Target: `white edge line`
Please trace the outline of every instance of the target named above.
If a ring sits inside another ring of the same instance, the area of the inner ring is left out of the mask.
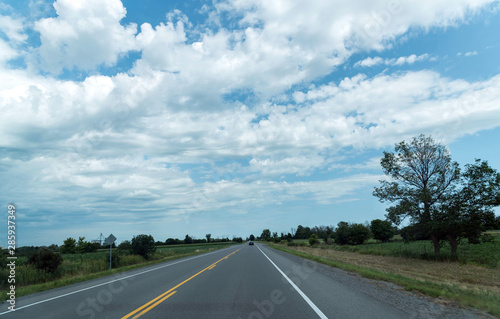
[[[295,285],[293,281],[289,279],[286,275],[266,254],[262,251],[258,245],[256,245],[257,247],[261,252],[271,263],[281,274],[292,286],[302,297],[317,314],[320,318],[324,319],[328,319],[329,318],[325,315],[323,313],[303,292]]]
[[[225,249],[218,250],[186,259],[151,269],[131,275],[123,277],[92,286],[61,295],[47,299],[23,306],[18,308],[16,306],[15,311],[10,310],[0,313],[0,316],[10,313],[39,304],[74,294],[88,290],[112,283],[118,281],[126,279],[146,273],[177,264],[205,256],[218,252],[231,248],[229,247]],[[115,276],[120,274],[118,272]],[[60,287],[63,288],[65,287]]]

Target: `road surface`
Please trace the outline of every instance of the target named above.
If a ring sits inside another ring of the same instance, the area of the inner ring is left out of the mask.
[[[28,296],[16,299],[16,312],[8,312],[5,301],[0,309],[0,319],[9,318],[86,318],[90,319],[97,318],[231,318],[238,319],[281,318],[410,318],[414,316],[402,307],[397,307],[348,285],[345,280],[339,280],[338,270],[271,249],[261,244],[252,245],[243,244],[192,257],[185,258],[116,275]]]

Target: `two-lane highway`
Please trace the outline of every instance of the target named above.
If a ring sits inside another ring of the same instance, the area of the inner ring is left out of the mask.
[[[5,318],[172,318],[232,318],[236,319],[277,318],[409,318],[409,314],[337,281],[324,271],[318,271],[318,264],[277,251],[260,244],[252,246],[244,244],[193,257],[182,259],[121,274],[24,297],[18,299],[16,312],[7,312],[7,303],[2,304],[0,317]]]

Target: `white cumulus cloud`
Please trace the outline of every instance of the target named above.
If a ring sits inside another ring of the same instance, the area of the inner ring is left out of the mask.
[[[127,13],[120,0],[84,0],[80,1],[62,0],[57,0],[54,4],[58,17],[41,19],[35,22],[34,29],[40,33],[41,45],[38,49],[42,69],[58,75],[65,68],[70,70],[74,68],[85,70],[91,70],[101,65],[111,66],[115,64],[119,55],[135,49],[135,36],[137,29],[135,24],[124,26],[120,25],[120,21]]]

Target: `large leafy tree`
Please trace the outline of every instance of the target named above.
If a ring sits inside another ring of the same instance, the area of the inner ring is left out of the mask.
[[[466,238],[472,243],[478,243],[482,232],[490,225],[494,225],[495,219],[494,207],[500,206],[500,174],[494,169],[489,166],[487,162],[476,159],[475,164],[466,164],[464,173],[461,176],[460,183],[453,193],[449,196],[448,200],[442,207],[441,215],[439,221],[442,232],[446,234],[451,247],[452,255],[457,253],[458,241],[462,238]]]
[[[462,238],[466,238],[473,243],[479,241],[479,237],[487,225],[494,222],[494,216],[493,208],[500,205],[500,174],[488,165],[486,161],[476,160],[475,164],[467,164],[462,175],[457,163],[452,161],[449,153],[444,146],[436,143],[429,137],[421,136],[413,139],[409,144],[402,142],[396,145],[395,153],[384,152],[384,156],[381,161],[382,168],[387,175],[391,177],[392,181],[381,181],[381,186],[375,189],[374,194],[383,202],[388,201],[396,204],[388,209],[387,218],[397,224],[407,217],[419,230],[427,235],[433,242],[435,253],[439,254],[442,241],[446,240],[450,243],[452,255],[457,253],[458,241]]]
[[[413,224],[420,224],[424,226],[433,243],[436,255],[440,253],[440,242],[443,238],[442,230],[437,223],[443,201],[447,198],[454,188],[454,184],[458,182],[460,175],[458,163],[452,161],[450,153],[445,146],[437,143],[430,137],[420,135],[408,143],[404,141],[395,145],[395,152],[385,152],[380,164],[384,172],[391,180],[380,180],[381,186],[375,189],[374,196],[378,197],[382,202],[391,202],[396,204],[388,208],[387,218],[396,224],[400,224],[408,216]]]

